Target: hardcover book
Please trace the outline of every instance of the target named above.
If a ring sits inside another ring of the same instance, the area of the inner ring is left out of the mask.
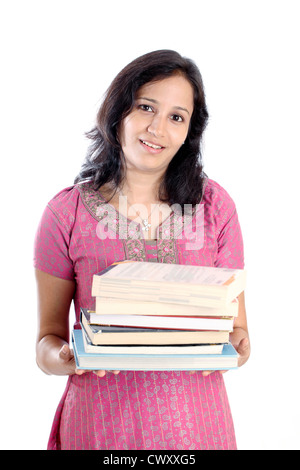
[[[93,370],[101,369],[108,370],[176,370],[226,370],[236,368],[238,364],[238,355],[231,343],[224,344],[223,349],[221,354],[185,354],[181,355],[163,354],[136,354],[126,355],[87,353],[84,348],[83,337],[83,330],[73,330],[72,337],[72,341],[76,365],[78,369]]]

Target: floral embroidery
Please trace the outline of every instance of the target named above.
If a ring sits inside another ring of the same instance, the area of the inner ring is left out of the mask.
[[[141,261],[145,261],[148,259],[144,236],[140,225],[126,217],[119,212],[110,204],[104,199],[100,192],[93,189],[90,182],[78,185],[85,206],[90,213],[98,222],[96,232],[98,237],[101,239],[109,238],[121,240],[126,254],[126,259]],[[176,243],[184,244],[188,250],[203,248],[204,242],[204,205],[200,203],[196,208],[186,204],[183,212],[179,205],[172,206],[170,214],[157,229],[157,258],[158,262],[169,263],[178,263],[178,255]]]
[[[142,240],[134,240],[128,239],[123,241],[126,254],[126,258],[129,259],[137,261],[146,261],[146,253],[145,246]]]
[[[122,240],[127,259],[138,261],[147,261],[147,254],[145,244],[145,240],[140,225],[122,215],[111,205],[107,203],[99,191],[95,191],[90,182],[77,185],[81,194],[84,205],[90,213],[100,224],[97,229],[97,235],[104,238],[108,235],[116,239]],[[157,248],[158,262],[173,263],[177,262],[175,239],[175,232],[178,237],[183,226],[183,218],[181,213],[176,214],[174,211],[161,225],[158,230]],[[109,231],[104,228],[105,224],[109,227]]]

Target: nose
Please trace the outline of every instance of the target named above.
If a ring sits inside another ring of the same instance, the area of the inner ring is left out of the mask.
[[[157,114],[155,114],[152,119],[148,127],[148,132],[157,137],[163,137],[165,133],[165,125],[163,117]]]

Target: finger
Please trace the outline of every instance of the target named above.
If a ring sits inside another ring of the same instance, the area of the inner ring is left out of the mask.
[[[67,344],[64,344],[60,350],[59,353],[59,358],[65,361],[69,361],[72,357],[73,359],[73,350],[72,352]]]
[[[104,370],[96,370],[92,372],[99,377],[104,377],[106,375],[106,371]]]
[[[218,373],[223,374],[229,371],[227,370],[221,370],[217,371],[211,370],[209,371],[203,371],[202,374],[204,376],[208,376],[213,373],[216,372],[220,372]]]
[[[112,370],[108,371],[104,370],[97,370],[92,372],[99,377],[103,377],[109,372],[115,374],[113,375],[117,375],[121,372],[118,370]]]
[[[205,370],[207,371],[203,371],[202,374],[204,377],[208,376],[213,372],[215,371],[211,371]]]

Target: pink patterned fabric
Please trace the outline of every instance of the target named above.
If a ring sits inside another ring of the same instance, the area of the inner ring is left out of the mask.
[[[80,449],[127,450],[131,449],[168,450],[237,449],[232,418],[222,375],[216,372],[204,378],[200,371],[191,376],[188,372],[138,372],[126,371],[116,376],[109,373],[102,379],[91,373],[69,376],[65,390],[56,412],[47,449]],[[226,191],[214,181],[207,179],[203,197],[197,212],[192,213],[190,224],[182,231],[182,216],[174,211],[170,217],[160,228],[160,236],[155,246],[144,239],[140,225],[125,218],[106,203],[99,192],[95,192],[88,183],[73,186],[62,191],[51,200],[44,212],[36,234],[34,264],[36,268],[63,279],[75,279],[77,286],[74,301],[76,316],[75,327],[79,328],[79,307],[94,308],[94,300],[91,296],[92,276],[116,261],[127,259],[158,262],[243,268],[243,243],[235,205]],[[109,226],[110,236],[114,232],[115,236],[108,238],[102,235]],[[191,230],[195,235],[194,241],[190,239]],[[127,236],[122,238],[122,231],[126,230]]]

